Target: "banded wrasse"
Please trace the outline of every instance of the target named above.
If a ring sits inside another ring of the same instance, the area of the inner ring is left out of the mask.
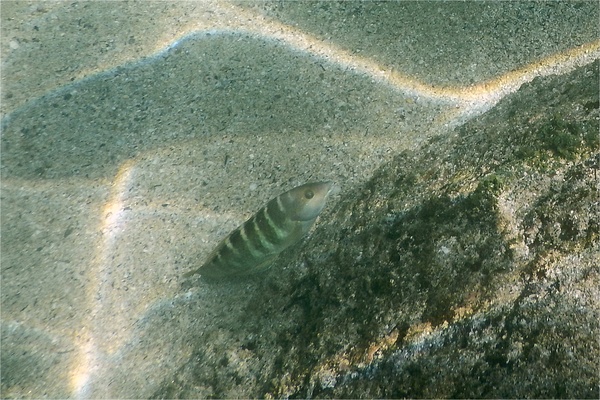
[[[254,215],[223,239],[201,267],[197,269],[184,274],[184,278],[197,274],[209,279],[218,279],[238,275],[242,275],[266,269],[279,253],[300,240],[309,230],[324,207],[333,186],[332,182],[315,182],[305,184],[288,191],[271,200]]]

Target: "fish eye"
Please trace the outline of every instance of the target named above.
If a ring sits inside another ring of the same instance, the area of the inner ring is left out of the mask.
[[[314,192],[310,190],[306,190],[304,193],[304,196],[306,199],[310,199],[314,197]]]

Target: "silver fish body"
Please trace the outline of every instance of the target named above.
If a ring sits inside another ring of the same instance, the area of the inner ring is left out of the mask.
[[[280,252],[297,242],[307,233],[324,207],[333,186],[331,182],[316,182],[303,185],[286,192],[271,200],[254,215],[226,237],[216,248],[201,267],[184,275],[185,278],[198,273],[204,278],[218,279],[247,274],[266,268]]]

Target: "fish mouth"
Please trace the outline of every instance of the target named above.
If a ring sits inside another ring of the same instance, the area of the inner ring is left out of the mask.
[[[325,181],[321,182],[318,182],[314,184],[319,186],[317,186],[317,188],[318,191],[325,191],[327,192],[325,196],[328,196],[331,192],[335,185],[334,186],[334,182],[330,181]]]

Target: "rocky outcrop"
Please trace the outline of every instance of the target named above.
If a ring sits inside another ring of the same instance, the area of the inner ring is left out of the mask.
[[[164,382],[156,397],[424,397],[561,397],[598,398],[599,312],[600,207],[598,197],[599,142],[598,61],[564,76],[539,78],[501,101],[495,108],[448,134],[440,135],[414,151],[405,151],[380,168],[364,187],[346,188],[338,205],[324,214],[309,240],[280,259],[280,265],[252,282],[235,282],[248,290],[247,302],[223,306],[239,308],[240,318],[226,320],[200,338],[188,363]],[[213,290],[236,291],[230,287]]]

